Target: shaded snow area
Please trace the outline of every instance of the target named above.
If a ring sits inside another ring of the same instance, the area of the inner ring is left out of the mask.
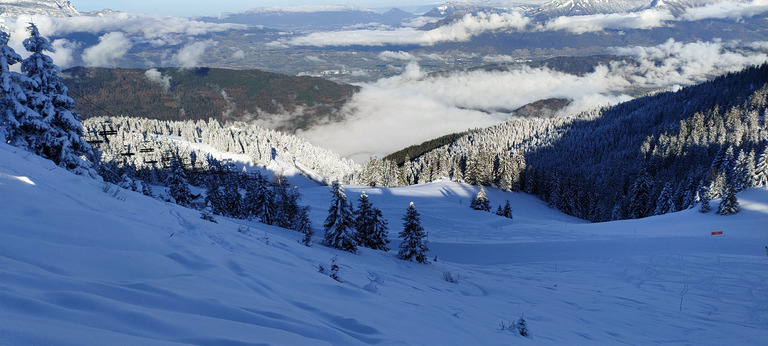
[[[354,201],[363,189],[389,220],[391,247],[397,249],[402,214],[413,200],[429,237],[429,265],[396,260],[395,251],[385,252],[362,249],[356,254],[337,251],[316,243],[310,249],[298,243],[299,233],[253,222],[217,217],[217,224],[200,219],[200,213],[123,190],[106,192],[101,182],[70,174],[47,161],[0,143],[0,345],[51,344],[280,344],[284,345],[413,344],[429,345],[600,344],[764,345],[768,335],[768,189],[751,189],[739,194],[742,212],[731,216],[705,215],[692,210],[639,220],[592,224],[561,214],[530,195],[487,189],[493,207],[509,199],[514,211],[511,220],[467,207],[478,188],[443,181],[410,187],[388,189],[347,187],[347,196]],[[302,187],[303,203],[311,206],[317,241],[331,196],[328,187]],[[318,265],[329,267],[335,255],[342,283],[318,272]],[[524,316],[530,335],[526,338],[505,327]],[[449,272],[456,283],[442,279]]]

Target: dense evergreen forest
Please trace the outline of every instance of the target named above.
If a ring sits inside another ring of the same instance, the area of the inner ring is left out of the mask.
[[[351,95],[358,91],[360,87],[335,83],[321,78],[289,76],[255,70],[232,70],[208,68],[181,69],[177,68],[142,69],[100,68],[89,68],[78,67],[65,70],[62,76],[76,102],[75,110],[82,114],[85,118],[99,116],[122,116],[166,120],[205,120],[212,118],[222,121],[247,121],[260,120],[274,124],[276,129],[289,132],[299,129],[306,129],[315,123],[335,116]]]
[[[498,187],[507,190],[522,190],[539,196],[563,212],[593,221],[643,217],[693,207],[700,201],[718,197],[750,186],[765,185],[768,172],[768,130],[765,119],[768,96],[768,64],[715,78],[711,81],[672,92],[662,92],[617,105],[567,118],[543,119],[514,119],[506,123],[466,135],[451,143],[423,154],[399,166],[392,161],[371,159],[353,179],[354,183],[388,186],[422,183],[444,178],[475,184]]]

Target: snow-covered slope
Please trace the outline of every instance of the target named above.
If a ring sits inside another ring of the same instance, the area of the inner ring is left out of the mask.
[[[79,16],[80,14],[71,3],[69,0],[5,0],[0,3],[0,17],[14,18],[24,14],[28,15],[35,14],[44,15],[52,17],[64,17]]]
[[[468,209],[469,199],[477,193],[476,187],[445,182],[391,189],[347,187],[347,195],[354,199],[363,189],[390,222],[391,247],[397,247],[400,218],[413,200],[429,233],[432,263],[425,265],[397,260],[394,253],[362,249],[359,254],[340,252],[315,244],[311,249],[297,243],[300,234],[252,222],[219,218],[217,225],[199,218],[200,213],[126,191],[104,193],[103,183],[70,174],[49,162],[1,143],[0,147],[0,344],[285,344],[295,345],[369,344],[489,345],[494,344],[632,344],[759,345],[768,339],[768,257],[764,248],[768,243],[768,189],[753,189],[740,194],[742,212],[732,216],[703,215],[693,210],[640,220],[590,224],[561,214],[531,196],[488,190],[493,206],[509,198],[516,217],[512,220]],[[302,189],[304,203],[312,205],[312,222],[321,225],[330,196],[327,187]],[[343,284],[317,272],[318,264],[329,265],[332,256],[337,256]],[[524,315],[531,333],[528,340],[502,327]],[[443,280],[444,271],[458,278],[458,284]]]

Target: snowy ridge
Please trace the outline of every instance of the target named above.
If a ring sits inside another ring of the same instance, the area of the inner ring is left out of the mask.
[[[563,16],[578,16],[602,14],[624,13],[637,12],[649,9],[668,10],[674,15],[679,15],[691,8],[699,7],[718,2],[718,0],[652,0],[572,0],[554,0],[551,2],[543,5],[533,13],[536,16],[553,18]],[[735,2],[746,2],[741,0]]]
[[[189,343],[196,344],[273,343],[303,345],[334,344],[513,344],[530,341],[540,344],[633,344],[760,345],[767,337],[768,257],[763,246],[768,243],[768,189],[751,189],[740,194],[741,213],[726,217],[691,210],[639,220],[591,224],[561,214],[531,196],[488,189],[488,197],[494,205],[508,198],[515,209],[513,221],[467,208],[469,199],[477,193],[476,187],[443,181],[404,188],[346,188],[351,199],[364,190],[390,221],[390,238],[396,248],[399,219],[413,200],[429,233],[430,265],[396,260],[394,253],[362,249],[359,254],[342,253],[317,244],[309,249],[298,243],[299,233],[248,221],[217,217],[217,224],[200,219],[198,212],[129,192],[104,193],[102,182],[74,175],[20,149],[0,143],[0,278],[0,344],[132,344]],[[319,226],[330,198],[327,187],[301,189],[305,202],[312,204],[312,223]],[[318,264],[328,265],[336,255],[342,283],[317,272]],[[530,331],[528,341],[506,327],[524,314]],[[458,279],[453,284],[442,279],[446,271]]]
[[[0,5],[0,17],[16,18],[21,15],[30,15],[35,14],[53,17],[72,17],[81,15],[74,7],[69,0],[4,0]]]

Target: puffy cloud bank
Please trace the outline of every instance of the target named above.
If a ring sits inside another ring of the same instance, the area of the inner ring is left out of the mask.
[[[382,156],[410,145],[450,133],[497,124],[509,118],[509,112],[529,103],[548,98],[565,98],[573,101],[560,115],[567,115],[629,100],[637,90],[673,89],[698,83],[714,76],[768,61],[768,54],[746,50],[742,51],[721,42],[701,42],[685,44],[671,40],[662,45],[651,47],[616,48],[614,53],[634,57],[636,61],[597,67],[594,72],[578,76],[543,68],[522,67],[506,71],[468,71],[428,76],[414,60],[401,75],[366,84],[344,109],[348,116],[345,122],[327,124],[299,134],[314,143],[361,162],[371,155]]]
[[[354,30],[327,32],[318,32],[303,36],[293,38],[287,43],[298,46],[343,46],[351,45],[372,46],[395,45],[413,45],[430,46],[444,42],[465,42],[476,36],[486,32],[491,32],[501,30],[522,30],[530,23],[530,19],[517,12],[500,14],[491,14],[479,13],[475,15],[468,14],[456,23],[447,26],[443,26],[427,31],[419,30],[412,27],[382,30]]]
[[[692,21],[710,18],[725,19],[738,19],[746,17],[750,17],[767,12],[768,12],[768,0],[755,0],[747,2],[724,1],[699,7],[688,9],[682,17],[685,20]]]
[[[201,58],[208,47],[216,44],[216,42],[212,40],[207,40],[205,41],[198,41],[190,43],[181,48],[173,57],[171,61],[175,65],[180,67],[189,68],[198,67]]]
[[[89,66],[96,66],[111,67],[114,61],[124,56],[132,46],[132,42],[121,32],[111,32],[106,34],[105,34],[99,38],[99,44],[85,49],[82,56],[84,62]]]
[[[582,34],[588,32],[596,32],[603,31],[607,29],[651,29],[657,27],[665,26],[668,21],[675,20],[675,17],[667,10],[649,9],[643,11],[631,13],[599,14],[595,15],[573,16],[563,16],[550,21],[543,25],[538,26],[535,30],[540,31],[568,31],[577,34]]]

